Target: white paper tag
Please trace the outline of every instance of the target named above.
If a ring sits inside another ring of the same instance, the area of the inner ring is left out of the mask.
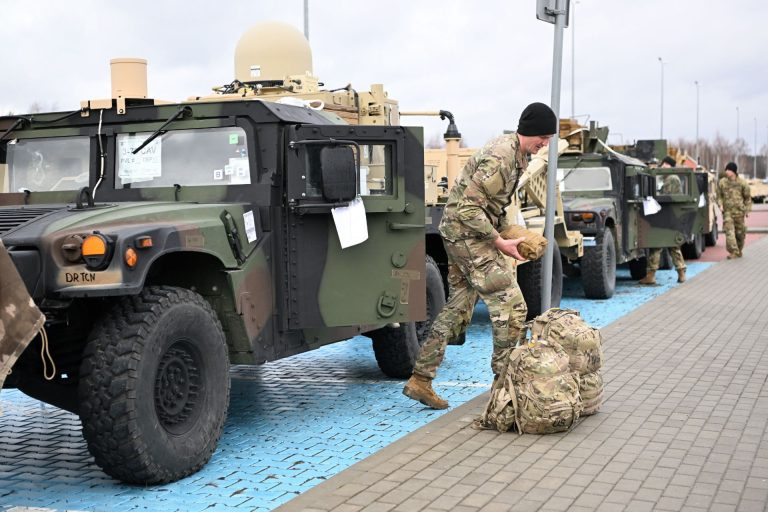
[[[700,194],[699,200],[698,207],[704,207],[706,204],[706,199],[704,193]]]
[[[363,200],[359,195],[347,205],[349,206],[333,208],[332,213],[333,218],[342,249],[364,242],[368,238],[367,221]]]
[[[649,196],[643,200],[643,212],[645,216],[653,215],[661,210],[661,206],[655,198],[651,196]]]
[[[248,242],[251,243],[257,240],[257,233],[254,218],[253,211],[248,211],[243,214],[244,223]]]

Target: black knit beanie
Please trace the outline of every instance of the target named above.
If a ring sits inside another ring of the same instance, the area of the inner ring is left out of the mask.
[[[661,163],[663,164],[665,163],[671,166],[672,167],[676,167],[676,161],[670,156],[666,156],[662,159]]]
[[[558,133],[558,121],[557,117],[549,106],[538,101],[527,106],[523,111],[520,117],[517,132],[522,135],[529,136],[536,136],[553,135]]]
[[[726,172],[727,171],[729,170],[735,173],[736,174],[738,174],[737,170],[738,168],[736,163],[734,162],[728,162],[725,167]]]

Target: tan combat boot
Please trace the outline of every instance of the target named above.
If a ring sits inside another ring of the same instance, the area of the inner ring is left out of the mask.
[[[655,277],[655,275],[656,271],[654,270],[652,271],[648,271],[645,277],[640,280],[638,284],[648,285],[652,285],[656,284]]]
[[[682,283],[686,281],[686,269],[684,268],[679,268],[681,269],[677,269],[678,277],[677,283]]]
[[[429,407],[435,409],[445,409],[449,407],[448,402],[440,398],[434,391],[431,385],[432,379],[417,374],[413,374],[406,384],[403,390],[404,395]]]

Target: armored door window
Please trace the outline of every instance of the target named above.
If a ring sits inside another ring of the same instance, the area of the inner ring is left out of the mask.
[[[123,133],[117,135],[116,188],[144,188],[171,187],[177,184],[185,186],[238,185],[251,184],[247,139],[244,130],[238,127],[217,128],[169,131],[158,137],[135,154],[133,152],[153,133],[149,132]]]
[[[360,154],[356,156],[360,161],[360,172],[358,190],[361,196],[387,196],[393,194],[392,173],[392,151],[390,145],[382,144],[366,144],[360,143]],[[308,146],[306,154],[307,161],[306,166],[307,177],[306,182],[306,197],[322,197],[322,182],[320,156],[323,146]]]
[[[612,182],[610,168],[606,167],[579,167],[570,169],[564,168],[558,169],[558,178],[560,180],[560,190],[564,192],[573,191],[595,191],[612,190]]]
[[[656,189],[657,195],[687,195],[689,192],[688,176],[681,174],[664,174],[656,176]]]
[[[76,190],[89,184],[89,169],[90,141],[87,136],[66,137],[31,139],[22,139],[9,141],[6,147],[7,177],[3,182],[8,184],[8,191],[15,192],[26,190],[37,192]]]

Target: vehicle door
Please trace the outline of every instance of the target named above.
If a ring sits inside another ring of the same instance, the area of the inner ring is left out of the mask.
[[[426,315],[423,153],[420,129],[393,127],[334,125],[328,126],[305,125],[289,127],[285,143],[286,180],[285,185],[285,268],[288,283],[286,328],[296,329],[382,324],[424,319]],[[361,229],[367,229],[367,238],[359,243],[342,248],[341,239],[360,233]],[[362,200],[362,208],[355,209],[356,197]]]
[[[698,225],[700,230],[699,202],[700,196],[699,189],[692,169],[686,168],[655,168],[648,171],[654,177],[653,198],[660,208],[657,212],[653,205],[648,206],[649,200],[645,200],[644,211],[639,221],[639,229],[638,236],[640,247],[645,248],[671,247],[678,246],[687,241],[691,240]]]

